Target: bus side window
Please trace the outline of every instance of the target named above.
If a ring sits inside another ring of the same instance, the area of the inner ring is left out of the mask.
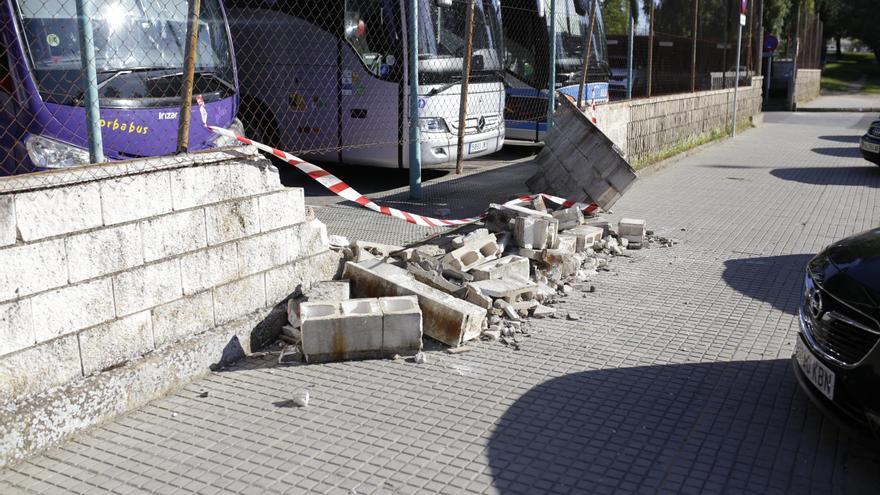
[[[374,74],[381,77],[387,77],[391,71],[390,67],[395,61],[392,34],[397,29],[387,24],[388,13],[383,11],[383,3],[388,3],[380,0],[345,0],[344,31],[345,38],[368,69]]]

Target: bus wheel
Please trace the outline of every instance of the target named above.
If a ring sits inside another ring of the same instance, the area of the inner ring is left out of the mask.
[[[280,143],[280,138],[277,127],[277,122],[273,114],[265,104],[258,100],[252,97],[244,96],[241,101],[239,111],[240,119],[243,123],[246,135],[249,138],[275,148],[279,147]]]

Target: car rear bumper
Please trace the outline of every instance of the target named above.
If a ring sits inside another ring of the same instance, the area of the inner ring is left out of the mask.
[[[880,138],[875,137],[868,134],[865,134],[860,140],[860,151],[863,157],[867,160],[880,166]]]

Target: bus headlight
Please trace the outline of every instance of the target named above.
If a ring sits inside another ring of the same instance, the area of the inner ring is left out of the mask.
[[[90,157],[88,151],[84,149],[59,141],[42,136],[32,134],[27,137],[25,143],[29,157],[36,166],[42,168],[64,168],[90,163]]]
[[[217,147],[232,146],[238,144],[237,140],[233,138],[222,135],[220,135],[212,141],[213,146]],[[244,136],[244,130],[242,122],[236,117],[227,128],[240,136]]]
[[[419,121],[420,131],[428,133],[448,133],[449,129],[443,118],[435,117],[431,117],[429,118],[420,118]]]

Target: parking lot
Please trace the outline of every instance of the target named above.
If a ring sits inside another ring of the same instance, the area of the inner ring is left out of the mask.
[[[73,441],[0,474],[0,493],[174,492],[318,493],[875,493],[880,483],[880,449],[850,437],[816,410],[799,391],[790,368],[803,266],[813,253],[835,240],[880,224],[880,169],[858,157],[857,140],[871,117],[858,114],[766,114],[764,125],[645,174],[608,216],[646,218],[650,229],[680,242],[673,248],[629,251],[595,280],[596,293],[576,292],[557,306],[561,314],[577,313],[582,319],[536,319],[519,352],[499,343],[477,342],[471,352],[453,355],[437,350],[427,352],[427,364],[385,360],[277,367],[272,356],[249,359],[233,369],[208,375],[177,393],[78,436]],[[449,175],[425,183],[426,211],[468,215],[521,189],[534,167],[526,160],[503,166],[495,164],[469,171],[466,181]],[[336,200],[310,188],[306,199],[333,234],[384,242],[412,242],[432,232]],[[405,175],[390,174],[377,185],[365,180],[362,192],[392,206],[407,205],[405,185]],[[308,408],[278,407],[304,388],[312,394]]]

